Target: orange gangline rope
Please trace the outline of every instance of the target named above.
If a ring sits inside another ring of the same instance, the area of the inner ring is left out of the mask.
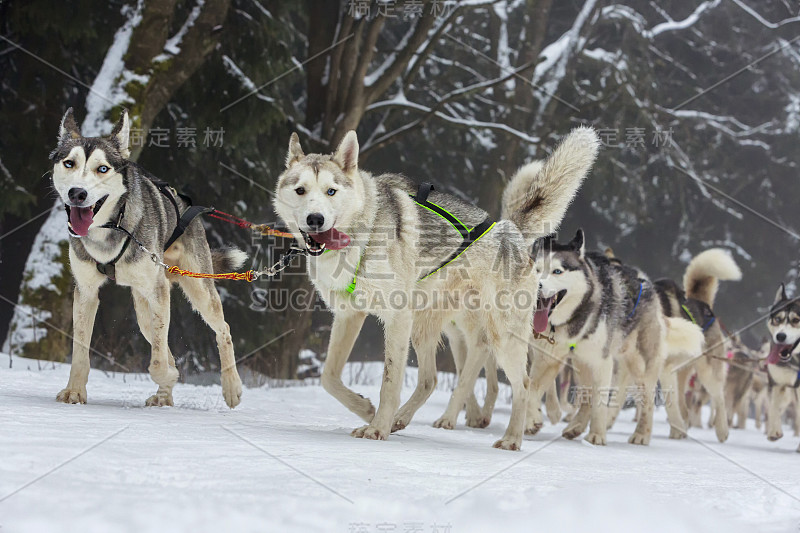
[[[176,266],[171,266],[167,269],[167,273],[176,274],[181,276],[204,279],[216,279],[239,280],[250,282],[254,281],[257,277],[256,272],[252,270],[240,273],[235,272],[215,274],[201,273],[192,272],[187,270],[183,270]]]

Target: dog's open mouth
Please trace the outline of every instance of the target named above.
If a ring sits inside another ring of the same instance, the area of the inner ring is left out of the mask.
[[[784,344],[772,343],[769,354],[767,358],[767,364],[773,364],[788,363],[791,359],[794,345],[788,344]]]
[[[350,236],[333,228],[323,232],[313,234],[302,232],[308,252],[314,256],[322,254],[326,249],[333,250],[339,250],[347,247],[350,243]]]
[[[549,322],[549,317],[553,310],[564,297],[567,293],[566,289],[560,291],[551,297],[545,298],[540,295],[537,301],[537,306],[534,315],[533,328],[538,333],[544,333],[547,329]]]
[[[86,207],[78,207],[65,204],[65,208],[68,218],[68,226],[70,233],[74,236],[82,237],[88,235],[88,231],[93,221],[93,218],[104,204],[109,195],[106,195],[100,199],[93,205]]]

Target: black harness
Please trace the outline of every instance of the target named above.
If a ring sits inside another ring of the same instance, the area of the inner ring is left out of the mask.
[[[174,207],[177,221],[174,229],[164,246],[164,252],[179,238],[183,235],[191,222],[199,215],[215,211],[215,209],[199,206],[194,206],[190,197],[176,191],[165,181],[149,178],[150,180],[169,201]],[[126,204],[123,203],[115,223],[107,223],[99,227],[119,231],[127,235],[120,251],[115,258],[106,263],[96,262],[97,270],[111,280],[115,282],[115,266],[125,253],[133,239],[133,235],[121,225],[124,216]],[[179,197],[189,206],[182,214],[175,195]]]
[[[417,195],[411,195],[411,198],[419,205],[433,212],[448,221],[461,235],[463,240],[457,249],[439,266],[421,278],[420,281],[432,275],[446,266],[457,258],[472,244],[482,237],[495,223],[488,217],[472,229],[467,228],[458,218],[442,207],[427,200],[429,193],[435,189],[432,184],[425,182],[419,185]]]

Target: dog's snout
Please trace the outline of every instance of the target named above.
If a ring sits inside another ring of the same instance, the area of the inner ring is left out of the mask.
[[[83,203],[86,199],[88,195],[88,191],[83,188],[70,188],[68,192],[68,197],[71,202],[75,204],[79,204]]]
[[[312,213],[307,216],[306,221],[309,229],[313,231],[317,231],[321,230],[324,225],[324,216],[320,213]]]
[[[786,334],[781,332],[781,333],[776,334],[776,338],[777,342],[782,343],[786,341]]]

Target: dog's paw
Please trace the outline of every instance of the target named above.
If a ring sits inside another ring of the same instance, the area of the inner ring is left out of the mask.
[[[406,416],[398,415],[395,419],[393,423],[391,431],[392,433],[403,430],[407,427],[409,421]]]
[[[168,365],[164,366],[158,361],[153,361],[148,368],[148,370],[152,380],[161,387],[171,387],[179,380],[179,371],[173,366]]]
[[[650,440],[650,435],[646,435],[638,432],[635,432],[629,439],[628,441],[630,444],[647,446]]]
[[[776,441],[782,438],[783,434],[782,430],[778,430],[776,431],[772,431],[768,433],[767,437],[769,441]]]
[[[454,420],[445,417],[441,417],[433,423],[433,427],[445,429],[450,430],[454,429],[456,424]]]
[[[85,404],[87,400],[86,388],[80,389],[71,388],[67,387],[58,393],[56,399],[59,402],[70,404]]]
[[[566,438],[571,440],[577,438],[582,432],[581,428],[572,426],[568,426],[570,427],[565,428],[562,433],[562,437]]]
[[[721,443],[725,443],[729,436],[729,432],[728,429],[717,429],[716,432],[717,437],[719,442]]]
[[[161,407],[172,406],[174,405],[172,396],[171,392],[158,391],[158,392],[147,399],[144,406],[151,407]]]
[[[540,431],[543,426],[543,423],[539,422],[541,423],[536,423],[532,424],[527,427],[526,426],[525,433],[527,435],[535,435]]]
[[[351,436],[357,438],[361,438],[373,440],[386,440],[387,438],[384,432],[370,425],[366,425],[356,429],[352,431]]]
[[[519,451],[521,448],[521,439],[517,439],[509,438],[504,437],[493,444],[494,448],[513,451]]]
[[[678,440],[687,438],[687,432],[681,429],[671,425],[670,431],[669,438]]]
[[[607,443],[606,435],[595,432],[590,432],[584,439],[591,444],[599,446],[605,446]]]
[[[237,371],[234,369],[224,370],[221,376],[222,391],[224,399],[229,408],[235,408],[241,402],[242,388],[242,383]]]
[[[473,428],[480,428],[480,429],[488,427],[491,421],[491,416],[484,416],[481,414],[476,415],[478,416],[473,417],[467,416],[466,421],[466,426]]]

